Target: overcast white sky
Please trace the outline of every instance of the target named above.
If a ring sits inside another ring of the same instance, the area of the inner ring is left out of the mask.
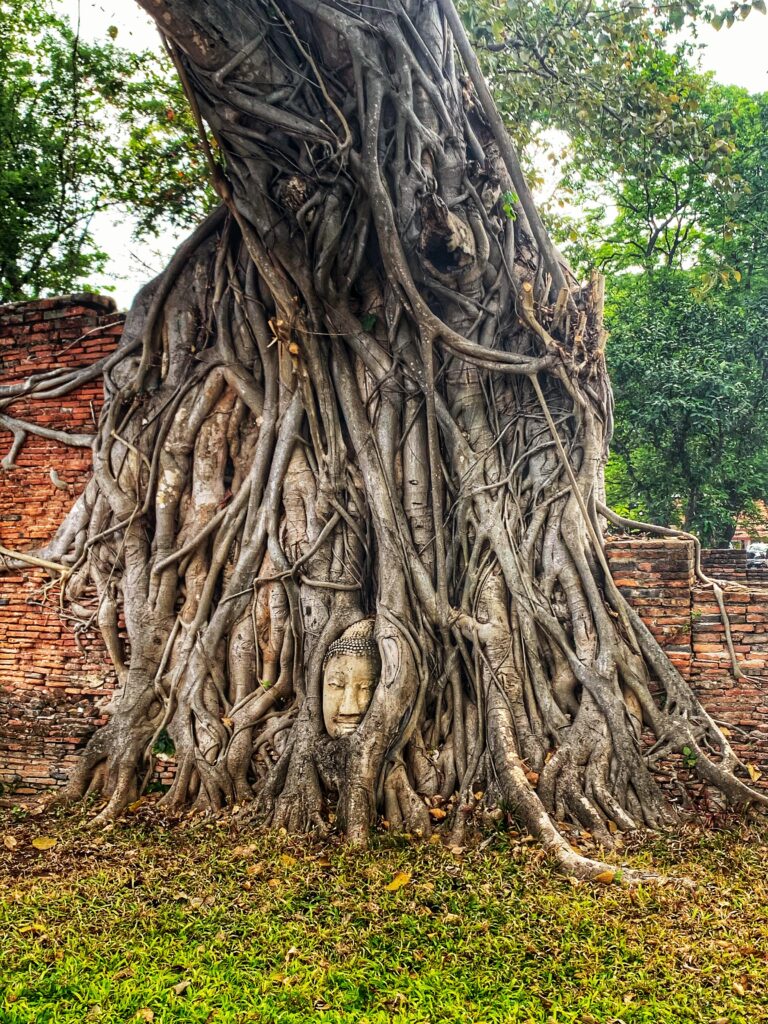
[[[738,22],[730,29],[723,28],[719,33],[706,26],[701,29],[700,41],[706,45],[702,55],[702,67],[714,72],[718,80],[725,84],[735,84],[755,92],[768,91],[768,18],[755,11],[743,22]],[[120,306],[127,306],[138,287],[162,268],[168,257],[180,240],[170,233],[151,244],[137,243],[131,239],[132,225],[126,222],[117,222],[105,216],[96,224],[97,240],[113,256],[103,279],[104,284],[111,283],[116,289],[114,294]],[[140,49],[157,45],[157,36],[150,18],[134,2],[107,0],[57,0],[58,7],[74,22],[79,18],[83,37],[105,40],[109,26],[118,28],[118,42],[125,47]]]

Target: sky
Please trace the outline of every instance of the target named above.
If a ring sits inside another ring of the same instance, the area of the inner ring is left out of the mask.
[[[704,44],[701,59],[702,68],[713,72],[720,83],[741,86],[753,92],[768,91],[768,17],[754,11],[745,21],[737,21],[731,29],[724,28],[717,32],[709,26],[701,26],[698,40]],[[101,279],[94,282],[96,286],[111,284],[119,307],[127,307],[138,288],[162,269],[182,237],[170,232],[148,243],[132,240],[132,223],[113,219],[113,215],[104,215],[93,225],[97,243],[113,255]],[[57,7],[75,23],[79,17],[82,36],[95,40],[106,40],[109,26],[118,28],[117,42],[127,48],[143,49],[158,46],[158,38],[151,19],[132,0],[57,0]]]

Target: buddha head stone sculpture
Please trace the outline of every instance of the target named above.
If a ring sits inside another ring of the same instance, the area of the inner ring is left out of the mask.
[[[381,665],[378,649],[374,636],[375,619],[369,618],[355,623],[330,645],[325,657],[323,671],[323,717],[327,732],[333,739],[347,735],[355,730],[365,715],[380,677]]]

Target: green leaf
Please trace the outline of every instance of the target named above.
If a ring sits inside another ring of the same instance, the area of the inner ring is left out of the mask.
[[[502,207],[505,215],[508,219],[513,220],[516,218],[516,213],[515,206],[519,201],[519,196],[512,190],[505,192],[502,196]]]

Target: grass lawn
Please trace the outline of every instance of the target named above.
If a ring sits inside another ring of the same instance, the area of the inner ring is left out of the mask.
[[[0,822],[0,1021],[4,1024],[87,1024],[91,1022],[326,1022],[412,1022],[628,1024],[754,1024],[768,1019],[768,827],[704,833],[688,827],[675,838],[657,839],[621,852],[623,861],[634,866],[654,866],[695,883],[629,888],[618,885],[578,885],[553,872],[534,845],[502,833],[464,851],[385,834],[363,855],[334,842],[312,846],[277,834],[236,827],[237,819],[195,819],[172,828],[147,810],[104,832],[88,832],[78,820],[4,814]]]

